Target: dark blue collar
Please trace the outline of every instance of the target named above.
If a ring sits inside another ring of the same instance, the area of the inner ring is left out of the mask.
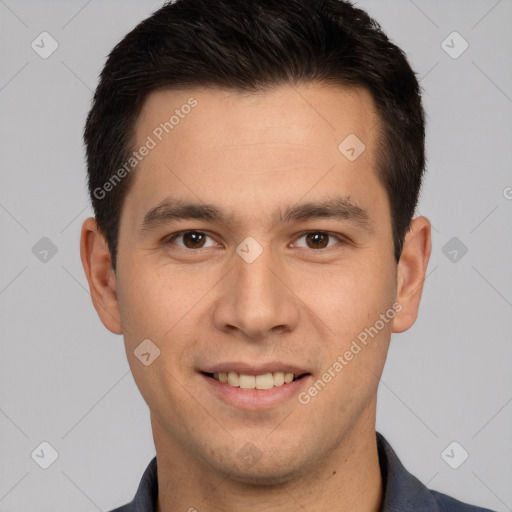
[[[383,501],[379,512],[493,512],[486,509],[472,506],[461,502],[436,491],[430,490],[415,477],[406,470],[390,445],[380,433],[376,432],[379,460],[384,490]],[[155,456],[149,464],[144,473],[136,494],[132,502],[110,512],[155,512],[158,494],[157,465],[157,460]]]

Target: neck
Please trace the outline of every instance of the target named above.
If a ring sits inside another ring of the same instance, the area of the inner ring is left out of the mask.
[[[184,451],[182,446],[173,439],[158,420],[151,416],[158,463],[157,468],[159,488],[157,512],[176,512],[197,510],[201,512],[230,512],[240,510],[257,510],[261,512],[287,512],[302,509],[311,512],[320,512],[325,510],[375,512],[380,509],[383,493],[383,485],[379,463],[374,419],[367,425],[355,425],[342,439],[334,450],[320,463],[297,474],[287,482],[272,486],[255,485],[232,479],[229,475],[217,473]]]

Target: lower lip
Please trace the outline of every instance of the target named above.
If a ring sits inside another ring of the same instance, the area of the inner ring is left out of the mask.
[[[260,410],[269,409],[282,404],[299,393],[301,389],[307,386],[311,375],[307,375],[290,383],[264,390],[250,389],[244,389],[231,386],[201,373],[201,376],[206,382],[210,390],[222,400],[230,405],[241,409],[250,410]]]

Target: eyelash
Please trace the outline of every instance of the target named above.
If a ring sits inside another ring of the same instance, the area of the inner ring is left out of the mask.
[[[296,241],[309,234],[321,234],[326,235],[332,238],[336,238],[341,245],[345,245],[349,243],[346,237],[342,235],[326,231],[316,230],[308,230],[300,233],[295,240]],[[184,230],[172,234],[167,237],[163,240],[164,245],[169,245],[173,243],[176,239],[188,233],[197,233],[205,235],[213,240],[213,237],[207,233],[203,231],[197,230]],[[188,248],[183,246],[178,245],[181,249],[198,252],[202,249],[207,249],[208,247],[201,247],[197,249]],[[321,252],[326,251],[332,249],[333,245],[329,247],[322,248],[316,249],[310,249],[315,252]],[[302,249],[309,249],[308,247],[302,247]]]

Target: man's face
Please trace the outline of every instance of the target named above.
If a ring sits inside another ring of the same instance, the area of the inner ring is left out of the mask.
[[[148,98],[136,124],[136,149],[145,144],[149,135],[157,144],[138,165],[121,216],[115,288],[128,359],[137,385],[151,410],[156,445],[171,446],[177,456],[242,480],[274,483],[304,472],[336,452],[341,442],[373,430],[376,392],[393,328],[392,312],[397,292],[397,268],[394,260],[390,211],[387,196],[376,175],[378,122],[371,96],[365,91],[309,86],[283,86],[262,94],[244,94],[215,89],[155,92]],[[207,218],[173,218],[170,207],[179,201],[212,206],[220,213]],[[161,355],[146,367],[133,353],[146,338],[159,348]],[[217,380],[230,371],[232,384],[241,373],[243,385],[275,386],[270,389],[242,389]],[[178,109],[180,120],[168,133],[154,130]],[[329,217],[318,214],[328,202],[338,214]],[[280,386],[281,374],[293,373],[300,378]],[[307,203],[320,206],[320,210],[299,208]],[[193,96],[198,105],[182,109]],[[361,332],[367,332],[367,344],[361,343]],[[341,152],[338,146],[351,135]],[[274,372],[271,377],[250,378]],[[387,322],[378,321],[388,311]]]

